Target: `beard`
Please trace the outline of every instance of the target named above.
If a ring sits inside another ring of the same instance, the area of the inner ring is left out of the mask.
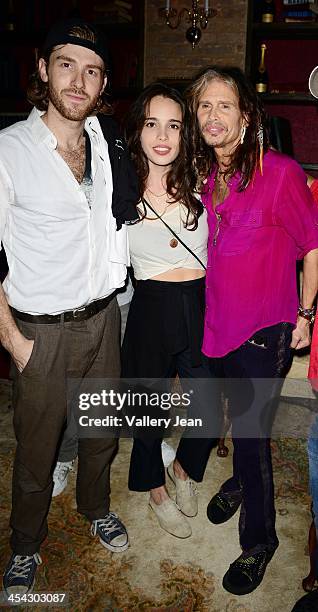
[[[97,105],[99,98],[99,94],[91,98],[82,90],[73,90],[69,89],[58,92],[50,82],[48,85],[48,95],[51,103],[63,118],[73,121],[83,121],[96,110]],[[72,104],[72,102],[66,103],[62,97],[63,93],[80,95],[81,96],[86,97],[86,101],[82,101],[81,104]]]

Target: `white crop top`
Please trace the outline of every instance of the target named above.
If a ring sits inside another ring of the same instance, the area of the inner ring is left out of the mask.
[[[134,271],[135,279],[140,280],[147,280],[169,270],[178,268],[197,269],[203,269],[199,262],[187,250],[180,242],[173,248],[169,243],[175,238],[160,219],[156,219],[154,213],[147,208],[147,215],[152,220],[144,219],[133,225],[128,226],[129,245],[131,261]],[[183,223],[186,221],[187,211],[184,205],[180,204],[165,213],[163,219],[183,241],[199,258],[206,267],[207,261],[207,247],[208,233],[207,214],[205,208],[198,221],[198,226],[196,230],[192,231],[185,228]]]

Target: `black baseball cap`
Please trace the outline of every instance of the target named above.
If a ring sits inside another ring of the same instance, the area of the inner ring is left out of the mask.
[[[88,22],[78,18],[71,18],[62,20],[54,24],[49,31],[46,37],[42,48],[43,52],[50,52],[55,47],[59,45],[72,44],[88,48],[95,52],[103,60],[105,65],[105,69],[109,68],[110,62],[110,57],[105,38],[102,32],[94,25]],[[85,39],[77,35],[73,30],[78,27],[89,29],[94,35],[95,41]]]

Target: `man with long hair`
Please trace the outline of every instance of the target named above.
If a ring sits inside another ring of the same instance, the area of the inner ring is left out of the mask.
[[[203,200],[208,210],[209,230],[208,264],[206,282],[206,309],[203,351],[210,359],[211,373],[219,379],[241,379],[238,387],[233,380],[225,386],[232,418],[233,458],[233,475],[212,498],[208,506],[208,517],[212,523],[220,524],[230,519],[241,505],[239,528],[242,553],[230,566],[223,579],[223,587],[232,594],[242,595],[252,592],[262,581],[266,567],[279,544],[275,529],[274,493],[270,446],[270,425],[283,377],[290,363],[292,349],[301,349],[310,343],[310,322],[314,316],[313,303],[318,288],[318,244],[317,211],[306,182],[306,175],[295,161],[270,149],[265,111],[252,86],[240,69],[213,67],[204,71],[194,82],[187,93],[194,127],[193,137],[196,154],[195,162]],[[298,302],[296,279],[296,259],[305,259],[301,302]]]
[[[115,295],[116,289],[124,285],[128,258],[125,222],[132,222],[137,215],[129,199],[129,190],[122,186],[128,179],[127,169],[119,169],[125,155],[122,142],[111,135],[107,143],[95,113],[111,111],[104,95],[109,64],[107,48],[101,35],[93,26],[79,20],[68,20],[56,24],[49,32],[28,92],[29,100],[35,105],[28,119],[2,131],[0,138],[1,239],[6,250],[9,272],[0,291],[0,340],[12,356],[14,423],[17,445],[13,475],[11,557],[2,580],[7,596],[20,596],[31,590],[40,559],[39,548],[47,534],[47,518],[53,487],[52,475],[59,441],[66,418],[66,398],[67,378],[111,378],[119,376],[119,311]],[[76,494],[78,511],[91,521],[91,532],[111,552],[122,552],[128,548],[128,535],[117,515],[109,510],[110,484],[109,478],[110,464],[117,448],[117,441],[109,437],[101,439],[80,439],[78,453],[79,459]]]

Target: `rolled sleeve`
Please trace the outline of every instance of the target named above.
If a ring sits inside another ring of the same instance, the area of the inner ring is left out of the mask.
[[[275,222],[284,228],[296,244],[297,250],[297,259],[301,259],[311,250],[318,248],[318,209],[311,192],[306,183],[306,176],[301,167],[291,159],[283,173],[280,186],[278,190],[274,211]]]

